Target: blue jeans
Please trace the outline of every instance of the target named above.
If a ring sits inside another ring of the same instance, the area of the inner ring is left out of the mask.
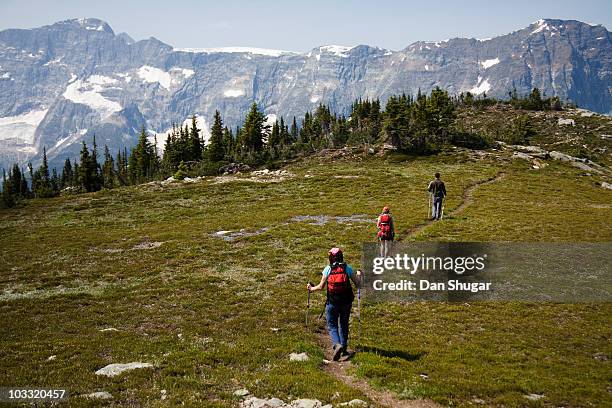
[[[348,346],[349,324],[349,319],[351,311],[352,303],[335,305],[330,303],[326,305],[326,314],[328,330],[334,347],[338,344],[344,346]]]
[[[438,219],[440,219],[442,215],[442,207],[443,197],[434,197],[433,202],[433,212],[432,217]]]

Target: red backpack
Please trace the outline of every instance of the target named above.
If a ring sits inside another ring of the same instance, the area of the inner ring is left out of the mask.
[[[341,263],[335,263],[330,266],[330,272],[327,278],[327,295],[328,301],[334,304],[343,303],[351,303],[354,297],[349,277],[346,271],[347,265],[343,262]]]
[[[390,214],[384,213],[380,215],[379,222],[380,228],[378,234],[379,237],[383,239],[391,239],[392,232],[391,229],[391,218]]]

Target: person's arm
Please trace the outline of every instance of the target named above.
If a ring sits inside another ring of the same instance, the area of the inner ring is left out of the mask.
[[[445,184],[442,182],[441,188],[443,195],[443,197],[446,197],[447,193],[446,192]]]
[[[326,283],[327,277],[324,275],[323,274],[321,280],[319,284],[315,286],[311,286],[311,285],[309,282],[307,285],[307,289],[311,292],[317,291],[322,289]]]
[[[381,228],[380,223],[380,215],[377,219],[377,228],[379,229]]]
[[[351,275],[351,279],[357,288],[360,288],[361,286],[362,281],[361,280],[361,270],[357,270],[357,272]]]
[[[430,192],[431,194],[432,190],[432,186],[433,182],[434,181],[430,182],[427,188],[428,192]]]

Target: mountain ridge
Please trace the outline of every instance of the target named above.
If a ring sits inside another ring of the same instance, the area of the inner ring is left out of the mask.
[[[201,127],[207,132],[215,109],[220,109],[228,126],[239,124],[253,100],[272,118],[297,116],[323,102],[339,113],[347,113],[351,103],[359,97],[385,100],[394,93],[415,93],[419,88],[426,93],[437,85],[454,95],[464,91],[504,98],[513,87],[525,94],[534,86],[548,95],[554,94],[597,112],[612,112],[612,47],[608,30],[602,25],[591,25],[574,20],[542,19],[514,32],[489,39],[455,38],[443,41],[417,41],[398,51],[365,45],[348,46],[324,45],[302,53],[257,48],[229,47],[187,50],[173,47],[155,38],[134,41],[125,33],[116,34],[107,22],[94,18],[66,20],[34,29],[9,29],[0,31],[0,167],[7,167],[13,161],[39,160],[43,145],[48,148],[50,161],[56,165],[67,157],[76,158],[82,140],[89,142],[95,132],[99,145],[108,144],[112,151],[133,145],[139,129],[143,126],[162,141],[166,130],[193,114],[198,115]]]

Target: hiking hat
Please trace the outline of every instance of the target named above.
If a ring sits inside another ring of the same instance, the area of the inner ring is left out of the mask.
[[[342,250],[340,248],[336,247],[332,248],[331,248],[328,253],[330,255],[337,256],[339,253],[342,254]]]
[[[389,213],[390,211],[389,207],[385,206],[382,211],[384,213]]]
[[[343,254],[341,249],[337,247],[335,247],[330,249],[328,253],[328,257],[330,265],[335,263],[338,262],[343,262]]]

